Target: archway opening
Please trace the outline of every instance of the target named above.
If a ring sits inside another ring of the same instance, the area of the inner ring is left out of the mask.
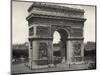
[[[67,61],[67,42],[68,34],[66,30],[63,29],[59,29],[55,31],[53,35],[53,56],[59,60],[59,63],[65,62],[64,63]],[[55,60],[55,59],[54,58],[54,60]]]

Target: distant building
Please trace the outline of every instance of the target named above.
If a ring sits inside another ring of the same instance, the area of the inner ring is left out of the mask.
[[[91,60],[95,62],[96,60],[96,42],[87,42],[84,46],[84,51],[85,61],[87,61]]]
[[[28,47],[29,47],[27,42],[26,42],[22,44],[16,44],[12,45],[12,60],[13,62],[18,61],[19,63],[19,61],[27,59],[28,61]]]
[[[26,42],[22,44],[16,44],[12,45],[12,50],[28,50],[28,43]]]
[[[94,42],[87,42],[85,45],[85,50],[88,51],[95,50],[96,48],[96,43]]]

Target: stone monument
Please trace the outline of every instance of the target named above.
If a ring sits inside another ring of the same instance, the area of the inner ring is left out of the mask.
[[[83,31],[84,23],[86,19],[84,17],[84,10],[82,9],[73,8],[59,5],[55,4],[45,3],[37,2],[35,2],[29,7],[28,12],[29,14],[27,18],[26,18],[28,22],[29,30],[29,61],[29,65],[32,69],[37,68],[43,68],[39,66],[43,66],[44,67],[46,65],[53,64],[54,60],[53,55],[53,34],[56,30],[57,31],[61,34],[62,47],[61,52],[63,58],[64,56],[65,61],[64,63],[66,64],[81,63],[83,62],[84,54],[84,49],[83,42],[84,38],[83,35]]]

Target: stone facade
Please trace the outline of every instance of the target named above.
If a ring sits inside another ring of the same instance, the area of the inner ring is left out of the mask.
[[[53,35],[54,31],[56,31],[60,32],[61,36],[62,36],[62,40],[66,41],[65,42],[66,51],[66,58],[65,62],[66,64],[78,62],[82,62],[83,60],[84,55],[83,44],[83,33],[84,21],[87,19],[84,19],[84,10],[72,8],[56,5],[48,4],[44,3],[40,3],[34,2],[30,7],[28,10],[29,14],[27,18],[26,18],[28,22],[29,26],[29,41],[30,45],[29,50],[29,57],[30,61],[29,62],[32,68],[36,68],[33,66],[38,66],[38,63],[42,61],[49,62],[46,64],[53,64],[53,46]],[[64,35],[63,33],[64,31]]]

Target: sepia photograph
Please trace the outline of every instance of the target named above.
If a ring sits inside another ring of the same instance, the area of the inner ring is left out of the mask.
[[[11,74],[23,74],[51,72],[71,71],[90,70],[96,69],[96,5],[88,5],[60,3],[45,2],[27,1],[22,1],[12,0],[11,5],[11,31],[12,35],[11,54]]]

